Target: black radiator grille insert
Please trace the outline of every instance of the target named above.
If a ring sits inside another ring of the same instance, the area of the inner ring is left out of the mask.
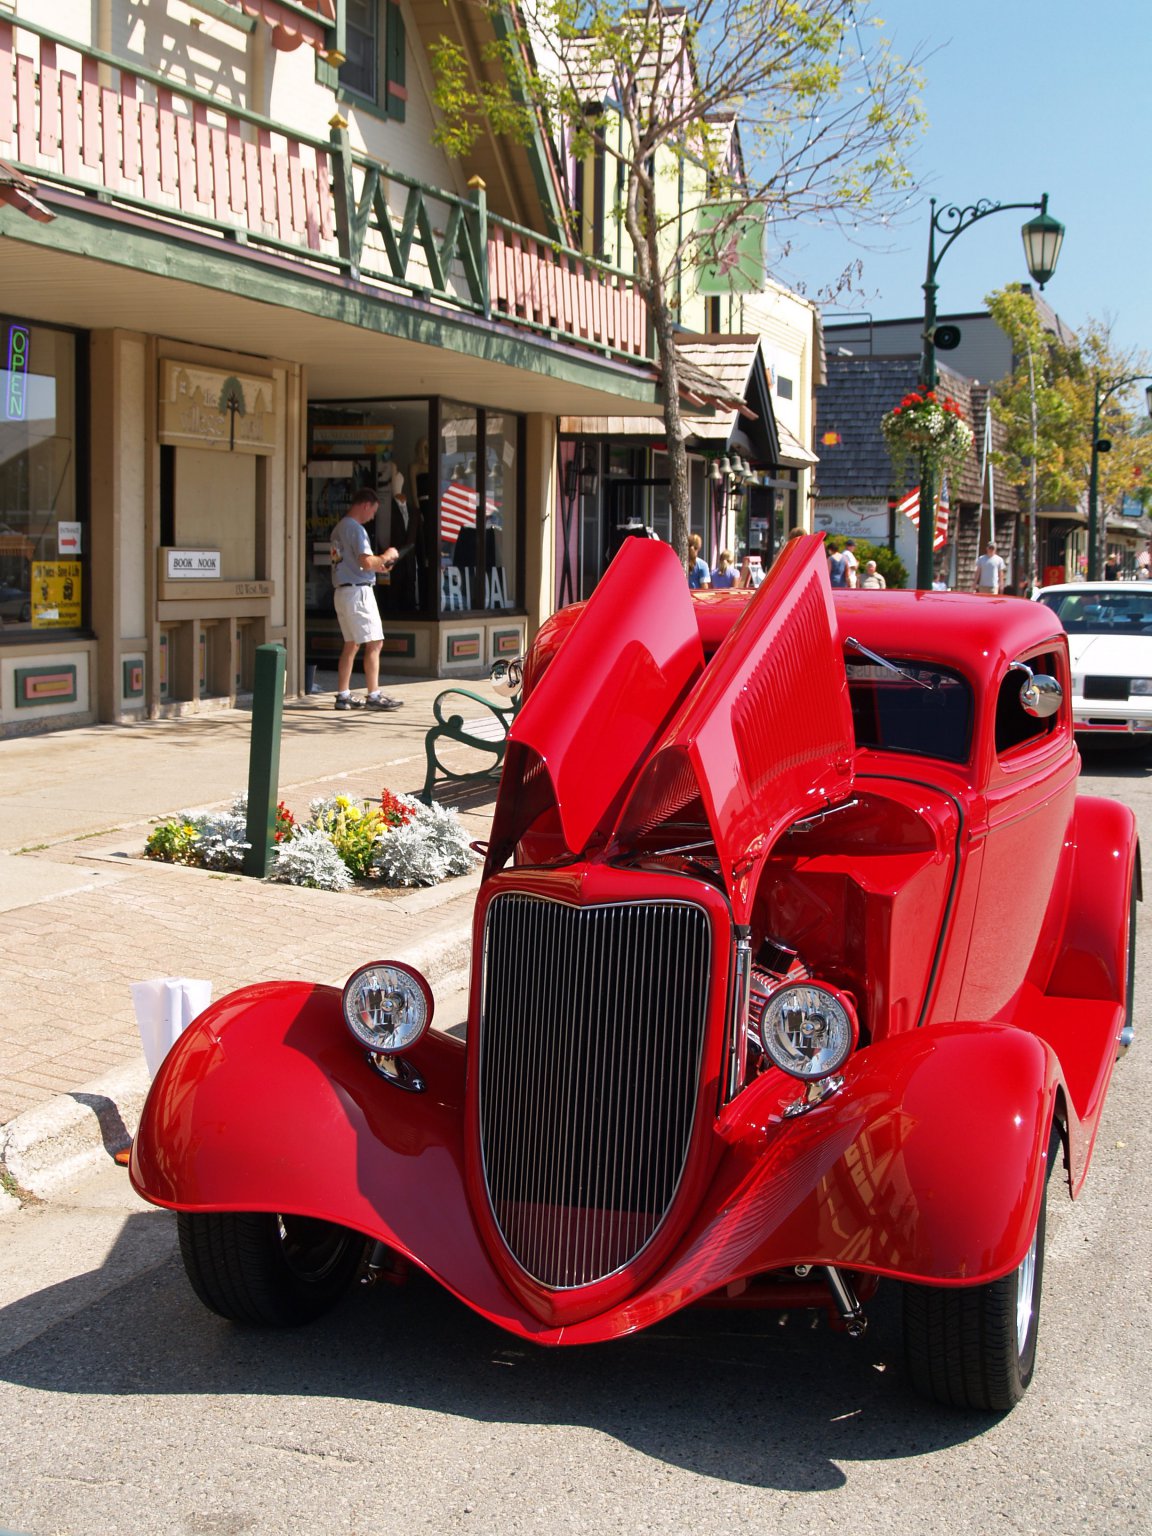
[[[698,1092],[711,960],[710,927],[703,908],[682,902],[577,907],[519,892],[498,896],[488,909],[479,1057],[480,1132],[487,1188],[495,1217],[511,1253],[530,1276],[553,1289],[579,1287],[607,1276],[638,1255],[654,1235],[670,1205],[684,1168]]]
[[[1089,699],[1120,701],[1128,701],[1130,689],[1130,679],[1126,677],[1100,676],[1087,675],[1084,681],[1084,698]]]

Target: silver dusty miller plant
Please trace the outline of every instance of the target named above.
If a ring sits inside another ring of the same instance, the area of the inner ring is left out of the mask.
[[[351,888],[353,881],[348,869],[326,833],[318,827],[307,827],[300,830],[288,841],[277,845],[273,850],[275,863],[269,878],[294,885],[329,891],[343,891]]]
[[[396,796],[398,800],[413,813],[411,820],[401,826],[395,827],[379,843],[373,856],[373,869],[386,884],[396,886],[427,886],[469,871],[475,861],[466,832],[454,811],[435,805],[429,807],[409,796]]]

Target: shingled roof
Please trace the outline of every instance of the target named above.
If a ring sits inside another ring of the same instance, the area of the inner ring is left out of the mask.
[[[828,383],[818,390],[818,429],[815,442],[820,456],[818,483],[821,496],[830,499],[889,497],[910,487],[894,482],[892,465],[879,425],[884,414],[918,383],[919,360],[916,356],[856,357],[828,357],[827,362]],[[977,438],[957,484],[950,489],[954,500],[977,505],[981,498],[980,474],[987,389],[941,366],[940,389],[956,401]],[[995,483],[997,506],[1016,511],[1017,495],[997,469]],[[994,422],[993,444],[1001,446],[1005,430]]]

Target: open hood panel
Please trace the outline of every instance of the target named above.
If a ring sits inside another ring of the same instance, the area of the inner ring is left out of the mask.
[[[744,920],[755,884],[752,876],[782,830],[793,820],[848,797],[852,787],[853,734],[849,696],[821,538],[813,536],[788,542],[760,589],[678,711],[638,777],[617,826],[617,842],[626,847],[697,796],[703,805],[738,921]]]
[[[625,543],[512,726],[493,828],[492,849],[498,864],[544,807],[554,806],[564,844],[571,854],[584,852],[599,827],[606,836],[628,786],[683,697],[703,670],[703,650],[683,566],[668,545],[631,538]]]

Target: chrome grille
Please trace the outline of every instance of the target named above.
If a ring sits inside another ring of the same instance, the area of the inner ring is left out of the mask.
[[[528,1274],[553,1290],[591,1284],[634,1258],[648,1244],[670,1206],[685,1165],[698,1089],[711,957],[709,922],[703,908],[684,902],[577,907],[523,893],[499,895],[488,908],[479,1050],[479,1122],[486,1183],[494,1215],[510,1251]]]

